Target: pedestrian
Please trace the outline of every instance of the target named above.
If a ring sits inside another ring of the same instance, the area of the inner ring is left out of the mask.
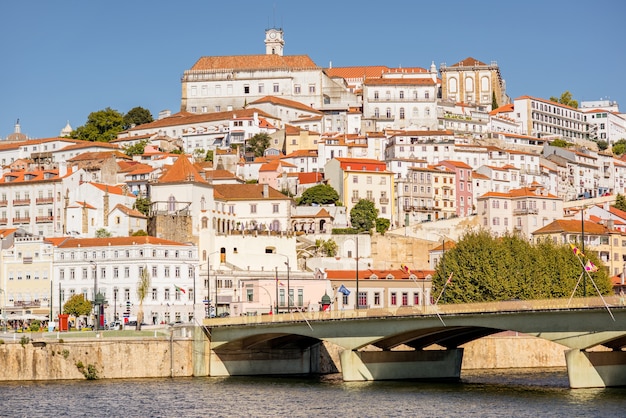
[[[625,294],[623,288],[620,291],[619,296],[620,294],[620,306],[624,306],[625,304]]]

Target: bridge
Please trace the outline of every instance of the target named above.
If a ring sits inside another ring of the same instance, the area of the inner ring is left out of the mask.
[[[207,369],[210,376],[307,374],[319,372],[322,342],[329,342],[339,346],[341,370],[344,381],[415,379],[460,379],[464,343],[504,331],[515,331],[558,343],[569,348],[564,353],[571,388],[621,386],[626,384],[626,307],[620,306],[616,297],[603,298],[578,298],[571,300],[543,300],[444,305],[420,307],[401,307],[394,310],[370,309],[322,312],[294,312],[287,314],[205,319],[203,328],[210,342]]]

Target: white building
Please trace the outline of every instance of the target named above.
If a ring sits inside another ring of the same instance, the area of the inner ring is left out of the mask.
[[[143,269],[147,269],[150,280],[148,296],[143,300],[144,321],[149,324],[168,323],[174,321],[192,321],[194,317],[194,299],[196,303],[195,310],[197,318],[203,317],[202,297],[208,292],[196,277],[196,268],[198,264],[198,254],[196,245],[179,243],[148,236],[124,237],[76,239],[70,238],[59,242],[54,249],[53,284],[54,293],[53,300],[65,303],[74,294],[83,294],[86,300],[93,301],[95,294],[101,293],[107,302],[104,309],[104,317],[110,322],[125,315],[136,316],[138,311],[140,302],[137,295],[137,284]]]

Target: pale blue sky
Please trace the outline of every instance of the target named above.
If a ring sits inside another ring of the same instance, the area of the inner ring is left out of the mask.
[[[507,84],[507,92],[512,98],[527,95],[549,99],[569,89],[577,101],[608,98],[620,104],[622,112],[626,112],[626,51],[626,4],[623,0],[463,1],[458,0],[436,1],[397,0],[392,2],[339,0],[296,1],[280,0],[199,1],[61,0],[3,1],[0,5],[0,139],[13,132],[15,122],[19,117],[23,133],[33,138],[56,137],[68,120],[74,128],[85,124],[89,113],[109,107],[124,113],[136,106],[148,108],[156,119],[159,111],[166,109],[176,112],[180,109],[181,75],[202,56],[264,54],[264,30],[269,27],[282,27],[285,33],[285,55],[307,54],[320,67],[376,65],[428,68],[432,61],[450,65],[470,56],[486,63],[496,61]]]

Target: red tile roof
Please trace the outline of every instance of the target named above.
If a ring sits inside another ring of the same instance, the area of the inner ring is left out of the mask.
[[[162,184],[167,183],[193,182],[202,183],[207,183],[207,181],[201,176],[199,172],[185,155],[180,155],[176,160],[159,178],[157,182]]]
[[[223,56],[209,56],[201,57],[193,66],[189,71],[234,70],[257,70],[270,69],[275,70],[279,69],[300,70],[320,69],[307,55],[283,56],[276,54],[263,54],[261,55]]]
[[[66,240],[58,245],[59,248],[96,247],[120,246],[137,245],[144,245],[148,244],[155,245],[169,245],[188,246],[191,244],[167,240],[151,236],[131,236],[127,237],[118,237],[96,238],[70,238]]]
[[[260,200],[264,199],[275,200],[289,200],[290,198],[273,188],[268,186],[269,198],[263,198],[263,190],[266,185],[260,184],[213,184],[215,199],[230,200]]]

